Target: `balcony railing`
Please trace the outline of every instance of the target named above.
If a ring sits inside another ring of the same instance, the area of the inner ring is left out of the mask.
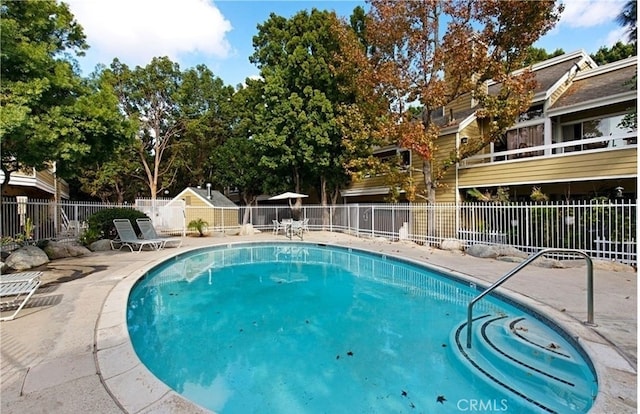
[[[475,155],[466,159],[461,162],[461,167],[470,167],[492,163],[525,160],[536,157],[544,157],[576,155],[576,152],[584,153],[589,152],[617,150],[628,148],[637,148],[637,132],[627,134],[576,140],[510,150]]]

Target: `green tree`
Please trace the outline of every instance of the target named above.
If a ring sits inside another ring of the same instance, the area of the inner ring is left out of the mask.
[[[336,53],[339,49],[339,41],[333,29],[338,21],[334,13],[314,9],[310,12],[302,11],[288,19],[272,14],[264,24],[258,26],[258,33],[253,40],[255,51],[250,60],[259,66],[264,82],[264,103],[256,108],[256,123],[260,126],[253,136],[261,153],[260,165],[277,177],[287,177],[280,181],[267,183],[268,189],[274,191],[287,189],[299,192],[317,182],[322,204],[327,205],[327,186],[337,182],[334,178],[340,174],[346,174],[342,165],[338,165],[333,161],[340,158],[343,151],[340,130],[336,122],[337,106],[348,98],[341,89],[332,69]]]
[[[622,42],[618,42],[610,48],[604,46],[598,49],[596,53],[591,55],[591,57],[598,65],[602,65],[624,59],[633,56],[637,55],[637,52],[635,44],[623,44]]]
[[[133,201],[137,195],[144,190],[144,183],[132,179],[136,168],[139,168],[140,163],[136,153],[131,151],[131,144],[127,145],[125,144],[115,149],[110,159],[96,162],[91,162],[86,164],[83,172],[78,178],[81,185],[81,190],[93,197],[97,197],[104,203],[108,203],[113,202],[118,204],[122,204],[126,201]]]
[[[179,190],[189,185],[203,184],[213,180],[212,174],[214,167],[210,162],[210,156],[231,136],[233,123],[236,115],[231,102],[234,94],[234,88],[226,85],[207,68],[202,65],[184,71],[177,95],[177,103],[179,107],[180,116],[184,121],[185,128],[181,138],[181,156],[176,159],[177,174],[173,186]]]
[[[538,48],[530,46],[527,52],[527,57],[524,59],[523,66],[529,66],[534,64],[540,62],[565,54],[564,50],[560,48],[557,49],[551,53],[549,53],[543,48]]]
[[[151,198],[155,199],[160,192],[171,185],[177,173],[176,160],[180,153],[180,139],[186,130],[186,121],[178,104],[182,74],[178,65],[166,57],[155,58],[145,67],[139,66],[132,70],[116,58],[103,75],[116,92],[119,99],[120,107],[137,131],[132,148],[139,158],[141,168],[134,170],[133,176],[146,184]]]
[[[0,97],[2,108],[0,127],[2,151],[2,169],[5,175],[5,184],[9,181],[11,172],[28,167],[43,169],[48,163],[57,162],[56,170],[60,176],[73,176],[87,159],[105,158],[120,139],[124,139],[125,128],[119,115],[111,91],[98,89],[89,82],[83,81],[77,72],[75,56],[82,56],[88,47],[82,28],[76,21],[66,4],[51,0],[41,1],[4,1],[0,7],[0,75],[2,79],[0,86]]]
[[[245,205],[250,206],[257,204],[257,196],[264,192],[266,175],[263,168],[259,165],[260,155],[258,147],[253,138],[253,134],[258,131],[259,127],[256,122],[255,108],[263,104],[263,82],[259,80],[246,79],[246,86],[241,86],[234,95],[231,102],[235,118],[232,123],[232,137],[227,140],[209,155],[213,173],[213,182],[218,186],[225,188],[237,188]],[[243,218],[243,224],[249,223],[250,210],[245,208],[245,214]]]

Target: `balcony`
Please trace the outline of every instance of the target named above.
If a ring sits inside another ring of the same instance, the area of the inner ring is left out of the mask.
[[[637,130],[630,133],[554,143],[549,145],[543,145],[482,154],[478,154],[461,161],[460,168],[471,168],[477,166],[485,166],[489,164],[510,163],[514,163],[537,158],[547,158],[569,156],[578,153],[592,153],[613,151],[624,149],[637,148]]]

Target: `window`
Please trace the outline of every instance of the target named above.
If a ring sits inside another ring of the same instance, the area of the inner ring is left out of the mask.
[[[518,122],[524,122],[542,118],[544,114],[543,104],[539,104],[541,105],[536,105],[531,107],[525,112],[521,114],[518,118]]]
[[[394,163],[398,162],[402,169],[408,169],[410,166],[410,150],[398,150],[394,149],[386,151],[377,153],[374,155],[383,162]]]
[[[589,142],[585,144],[575,143],[578,145],[561,148],[561,152],[569,152],[610,147],[618,147],[636,143],[637,137],[635,131],[622,127],[621,124],[625,114],[621,114],[582,121],[576,123],[566,124],[562,125],[562,136],[559,142],[565,142],[585,140],[589,140],[595,138],[606,137],[606,140],[594,142]]]
[[[544,145],[544,124],[530,126],[517,128],[507,131],[506,136],[507,150],[523,150],[515,154],[510,155],[508,159],[513,159],[543,155],[545,151],[525,151],[526,148],[534,147]]]

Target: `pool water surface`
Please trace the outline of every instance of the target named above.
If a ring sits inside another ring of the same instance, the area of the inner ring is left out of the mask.
[[[216,413],[264,413],[415,413],[480,411],[489,412],[588,412],[598,387],[588,359],[555,328],[549,327],[518,306],[490,297],[475,305],[474,348],[464,348],[467,303],[479,293],[476,288],[437,271],[389,257],[355,250],[304,243],[257,243],[201,249],[182,254],[154,268],[136,284],[129,297],[127,317],[129,333],[136,353],[151,372],[182,396]]]

